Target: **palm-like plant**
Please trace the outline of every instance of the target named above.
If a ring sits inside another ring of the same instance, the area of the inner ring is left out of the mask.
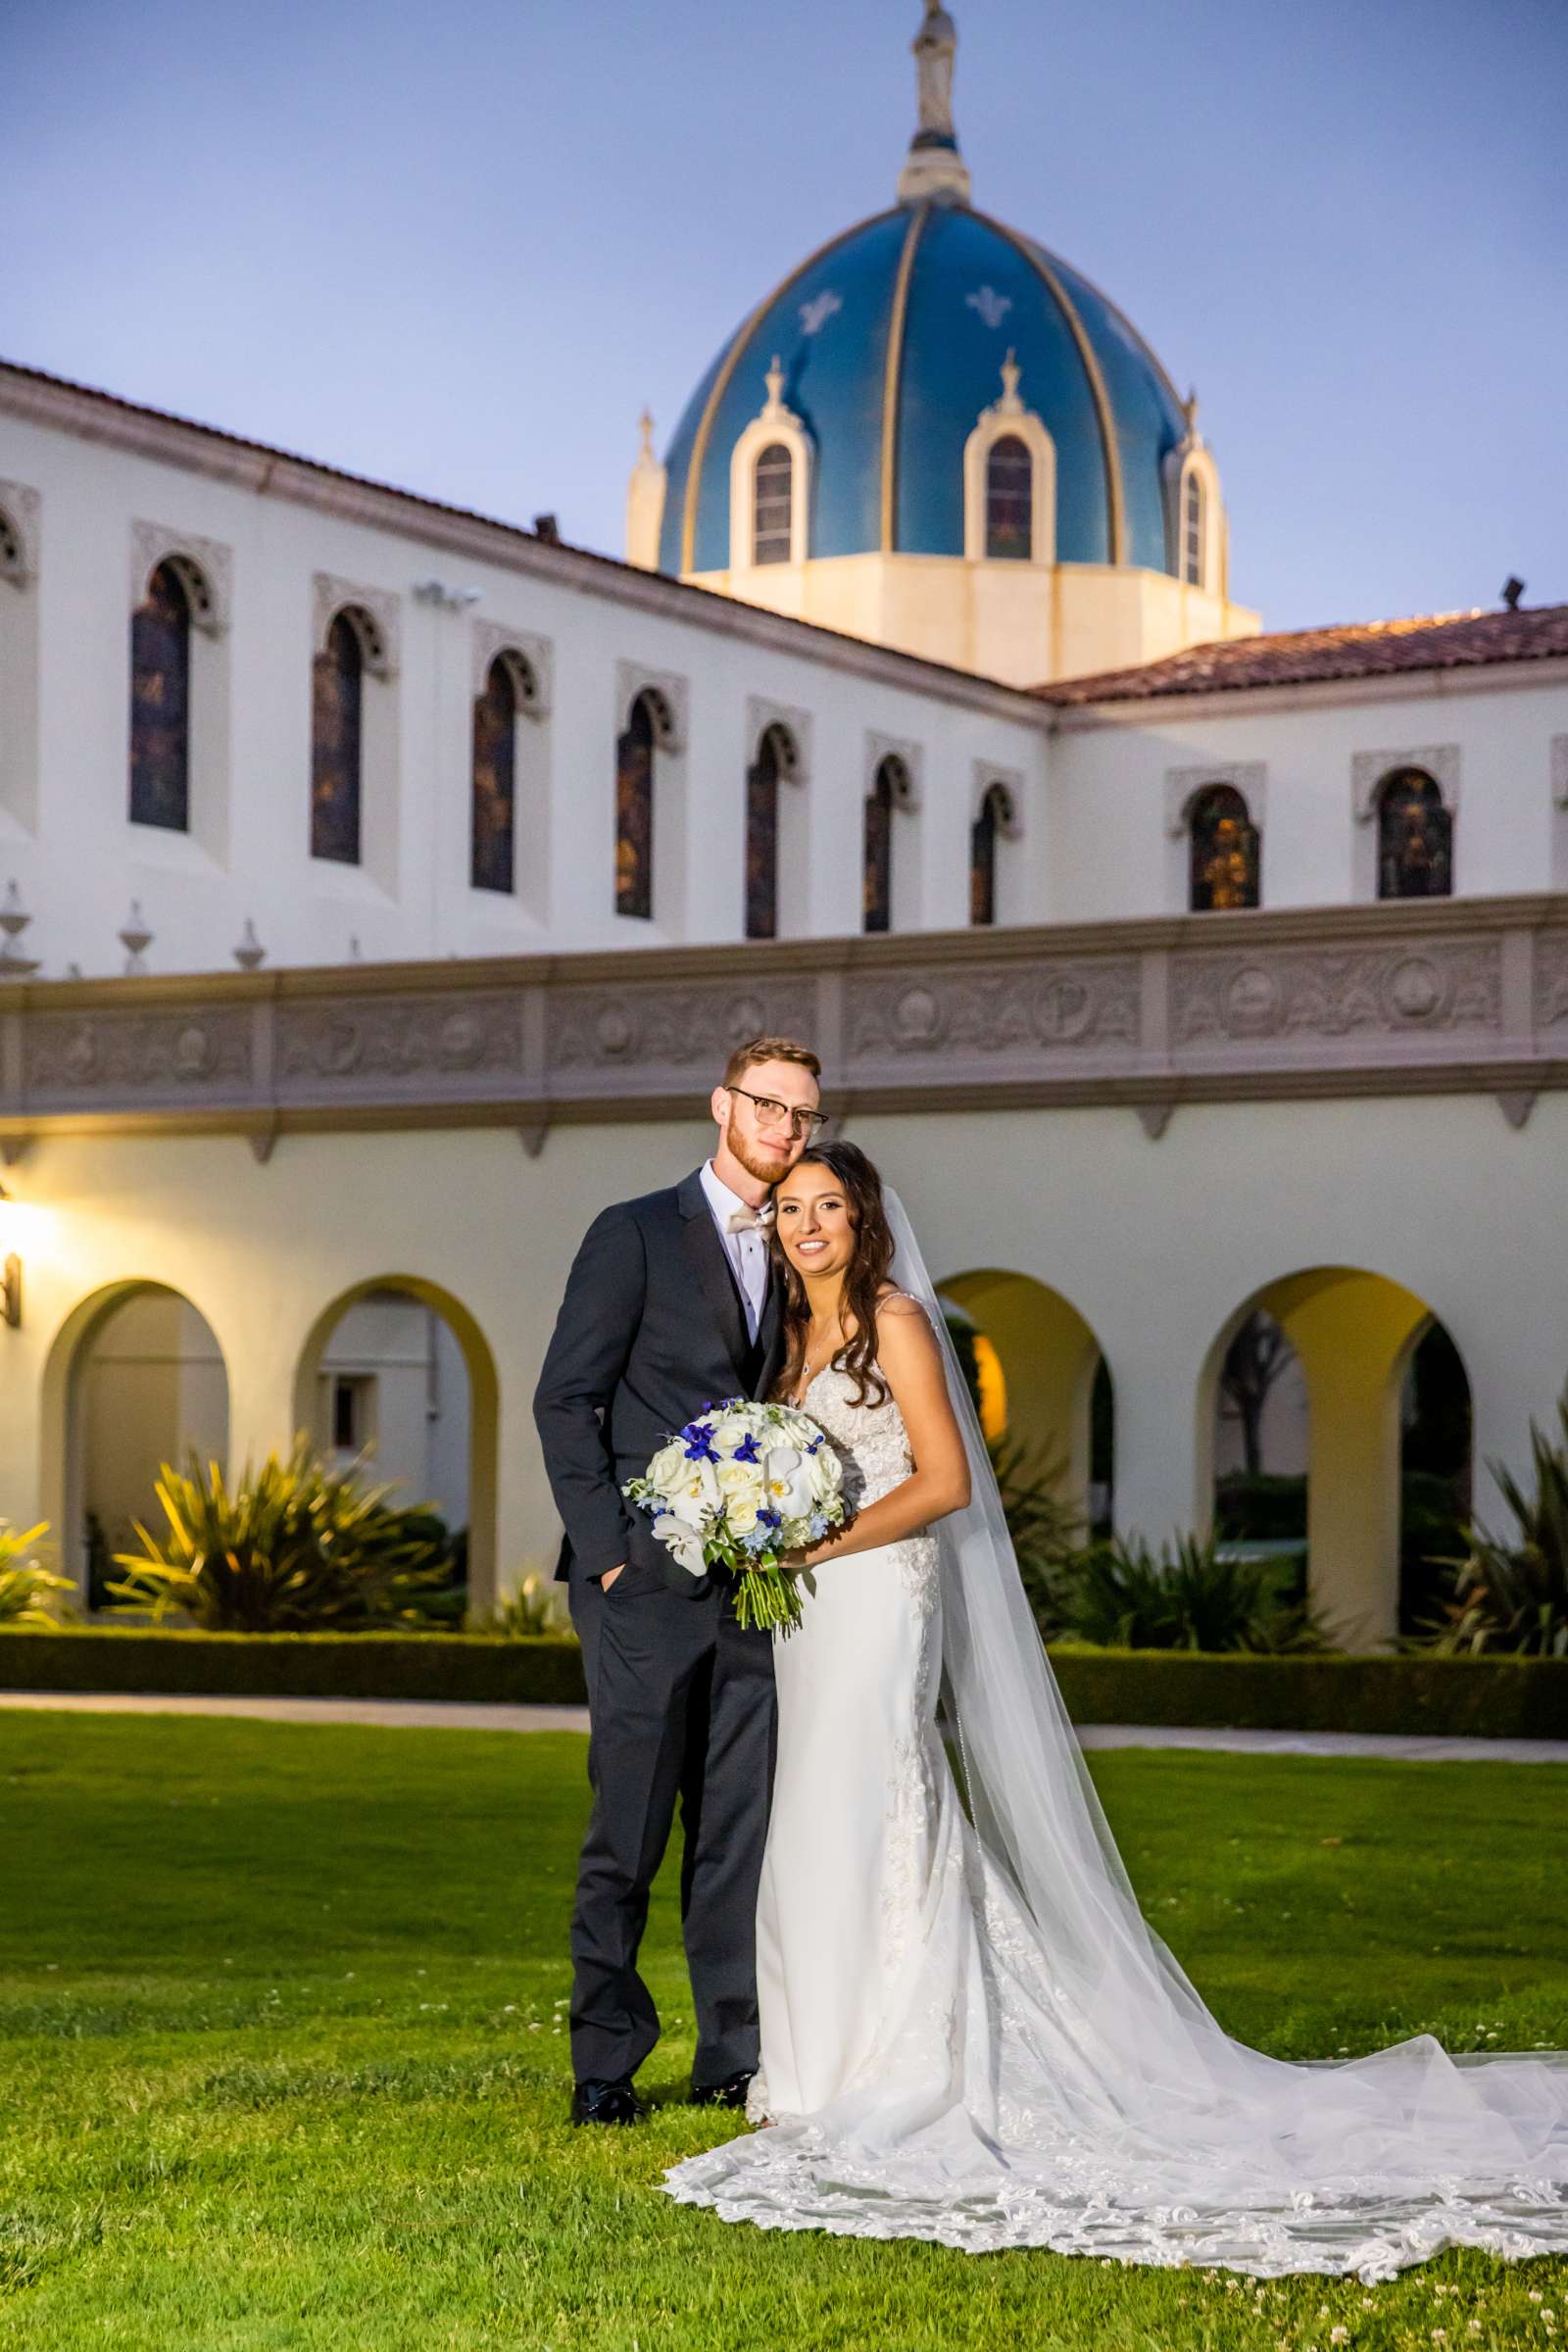
[[[1156,1553],[1141,1537],[1093,1545],[1081,1554],[1062,1582],[1064,1630],[1079,1639],[1103,1646],[1204,1651],[1297,1652],[1326,1648],[1325,1629],[1305,1604],[1282,1600],[1272,1589],[1265,1566],[1222,1556],[1214,1539],[1182,1536]]]
[[[344,1472],[326,1469],[302,1431],[286,1460],[273,1453],[230,1490],[218,1463],[190,1454],[184,1472],[163,1463],[156,1490],[168,1526],[160,1537],[135,1522],[143,1552],[115,1555],[126,1575],[108,1589],[120,1610],[150,1611],[155,1621],[178,1613],[206,1631],[352,1631],[373,1626],[417,1628],[462,1609],[453,1599],[450,1548],[444,1524],[430,1508],[397,1508],[389,1500],[393,1486],[362,1486],[359,1459]]]
[[[1535,1494],[1529,1494],[1502,1464],[1491,1463],[1492,1474],[1517,1526],[1512,1541],[1500,1542],[1473,1523],[1467,1531],[1469,1551],[1457,1561],[1445,1617],[1430,1628],[1431,1645],[1442,1652],[1478,1654],[1487,1650],[1568,1658],[1568,1393],[1566,1389],[1557,1405],[1559,1430],[1556,1437],[1530,1422]]]
[[[76,1589],[74,1581],[50,1571],[33,1548],[47,1533],[49,1523],[39,1523],[25,1531],[16,1531],[8,1522],[0,1521],[0,1625],[12,1630],[46,1631],[57,1630],[62,1612],[49,1605],[49,1595],[73,1592]]]

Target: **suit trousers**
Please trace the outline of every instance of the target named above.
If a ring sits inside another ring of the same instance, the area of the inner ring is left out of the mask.
[[[614,2081],[632,2077],[660,2038],[658,2009],[637,1966],[651,1888],[666,1848],[678,1802],[682,1822],[681,1919],[697,2023],[693,2082],[715,2083],[757,2067],[756,1908],[774,1769],[776,1715],[770,1635],[738,1625],[727,1587],[694,1597],[655,1586],[635,1560],[609,1591],[575,1573],[569,1582],[572,1616],[583,1649],[591,1721],[589,1773],[594,1804],[581,1852],[570,1941],[573,1969],[570,2025],[574,2079]]]

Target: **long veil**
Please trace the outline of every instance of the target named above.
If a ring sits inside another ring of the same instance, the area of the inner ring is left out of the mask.
[[[1059,2059],[1032,2085],[1047,2008],[1074,2058],[1066,2120],[1081,2195],[1070,2241],[1149,2263],[1216,2262],[1252,2272],[1353,2269],[1372,2278],[1456,2241],[1514,2256],[1568,2248],[1568,2051],[1451,2057],[1428,2034],[1355,2060],[1293,2064],[1271,2058],[1227,2035],[1142,1913],[1091,1782],[1019,1578],[997,1480],[936,1292],[902,1201],[888,1191],[896,1284],[923,1302],[944,1350],[950,1396],[963,1431],[972,1483],[969,1505],[940,1523],[943,1711],[991,1896],[985,1906],[1019,2030],[1003,2046],[1000,2071],[1022,2074],[1004,2109],[1027,2113],[1038,2089],[1063,2107]],[[1018,2211],[1043,2167],[1004,2147],[1000,2209]],[[1044,2167],[1059,2199],[1064,2166]],[[1048,2230],[1021,2242],[1063,2242]]]

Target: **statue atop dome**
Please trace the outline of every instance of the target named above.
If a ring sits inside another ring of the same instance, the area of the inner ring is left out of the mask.
[[[911,46],[917,63],[919,132],[944,142],[956,144],[952,105],[956,30],[954,21],[938,0],[926,0],[926,15]]]
[[[901,205],[929,201],[967,204],[970,194],[970,177],[958,151],[953,113],[953,85],[957,35],[955,22],[940,0],[925,0],[925,14],[912,45],[917,71],[918,123],[897,188]]]

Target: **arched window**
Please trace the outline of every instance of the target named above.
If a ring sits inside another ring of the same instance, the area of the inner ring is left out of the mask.
[[[1030,560],[1033,550],[1033,462],[1027,445],[1015,434],[1006,434],[993,443],[987,456],[986,482],[986,554],[988,558]]]
[[[1448,896],[1452,890],[1452,811],[1445,807],[1438,782],[1424,770],[1410,767],[1394,770],[1383,782],[1378,792],[1378,895],[1382,899]]]
[[[763,730],[756,760],[747,772],[747,814],[745,895],[745,929],[748,939],[772,939],[778,935],[779,843],[779,797],[781,781],[791,776],[797,764],[796,748],[787,728],[776,722]]]
[[[311,856],[352,864],[360,861],[363,751],[363,703],[365,653],[359,632],[347,612],[339,612],[331,622],[323,649],[314,660],[313,682]]]
[[[1214,785],[1200,792],[1190,808],[1190,906],[1197,911],[1257,907],[1260,898],[1260,838],[1242,794],[1229,785]]]
[[[473,888],[511,894],[514,883],[514,856],[516,735],[519,700],[513,664],[503,654],[490,662],[483,692],[474,699],[472,731],[470,881]]]
[[[1182,578],[1185,583],[1200,586],[1203,584],[1202,547],[1203,535],[1203,486],[1196,466],[1190,466],[1183,485],[1182,545]]]
[[[999,837],[1013,817],[1012,798],[1004,784],[996,781],[987,788],[971,830],[970,857],[970,922],[977,926],[994,925],[997,919],[997,868]]]
[[[757,565],[790,562],[792,551],[793,462],[791,450],[781,442],[767,445],[757,459],[754,477],[754,522],[753,561]]]
[[[173,563],[165,562],[152,570],[142,602],[132,614],[129,790],[129,816],[134,822],[186,831],[189,820],[191,610],[185,584]]]
[[[893,829],[895,808],[909,796],[908,772],[897,755],[889,754],[878,763],[871,791],[864,802],[862,888],[862,929],[868,933],[889,931],[892,926],[893,899]]]
[[[633,701],[626,728],[616,741],[615,816],[616,820],[614,902],[616,913],[647,919],[653,916],[653,843],[656,724],[652,697],[645,691]]]

